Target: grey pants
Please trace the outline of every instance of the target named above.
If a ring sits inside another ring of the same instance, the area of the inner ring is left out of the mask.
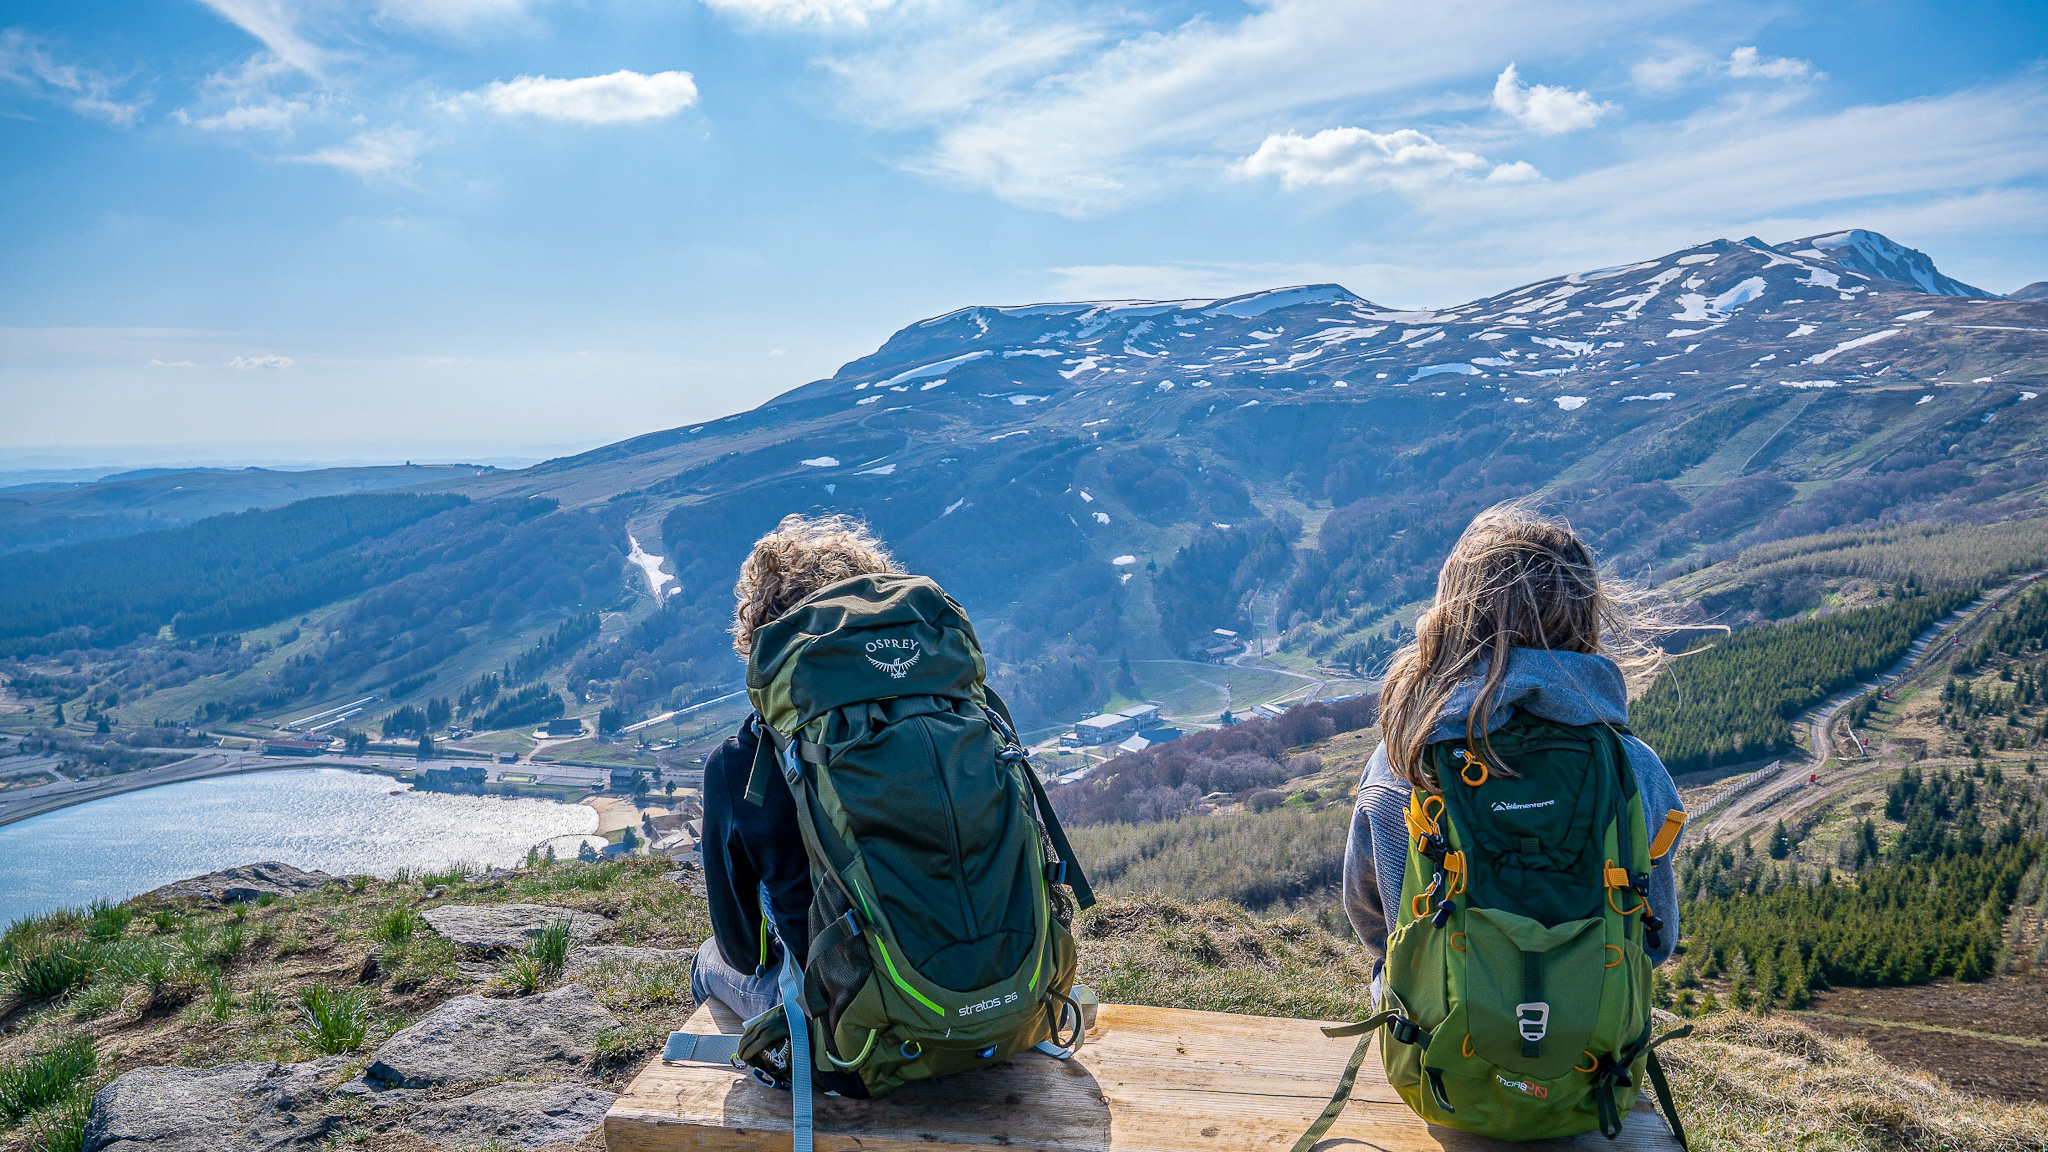
[[[780,1002],[780,993],[775,973],[757,976],[737,970],[726,961],[713,939],[706,939],[697,951],[691,974],[691,992],[697,1001],[717,1000],[746,1021],[767,1011]]]

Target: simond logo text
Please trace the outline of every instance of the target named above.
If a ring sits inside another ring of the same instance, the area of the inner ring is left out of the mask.
[[[964,1017],[1013,1003],[1018,999],[1018,993],[1012,992],[998,998],[991,998],[976,1004],[961,1006],[957,1011],[958,1015]]]
[[[1492,804],[1491,809],[1496,812],[1503,812],[1547,807],[1555,804],[1555,798],[1538,802],[1513,803],[1502,801],[1497,801]]]
[[[909,669],[921,659],[921,650],[916,639],[898,638],[880,638],[866,643],[866,657],[872,665],[896,679],[905,679]],[[877,659],[877,651],[887,655],[897,655],[896,659],[891,660]]]

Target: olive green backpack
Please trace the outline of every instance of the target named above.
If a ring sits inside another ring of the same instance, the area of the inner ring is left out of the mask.
[[[996,1063],[1031,1047],[1065,1058],[1080,1047],[1084,1030],[1074,988],[1077,957],[1060,884],[1070,885],[1080,908],[1094,900],[1000,700],[984,682],[985,663],[971,624],[959,606],[928,578],[892,574],[855,577],[825,587],[755,634],[746,683],[766,736],[748,791],[787,786],[794,795],[813,880],[808,959],[799,973],[784,949],[783,1005],[750,1022],[739,1038],[672,1036],[667,1059],[731,1061],[794,1093],[797,1152],[810,1148],[812,1087],[877,1097],[902,1085]]]
[[[1334,1100],[1296,1149],[1312,1147],[1340,1111],[1372,1036],[1379,1032],[1386,1077],[1405,1102],[1430,1123],[1496,1138],[1529,1141],[1594,1131],[1616,1138],[1647,1071],[1669,1125],[1682,1146],[1685,1137],[1653,1047],[1690,1029],[1653,1037],[1646,941],[1654,944],[1664,927],[1648,905],[1651,864],[1670,851],[1685,817],[1674,811],[1651,843],[1620,728],[1560,725],[1517,709],[1507,724],[1473,747],[1461,739],[1431,744],[1424,755],[1425,773],[1440,789],[1412,795],[1406,816],[1410,847],[1374,1016],[1361,1024],[1325,1030],[1332,1035],[1363,1035]]]

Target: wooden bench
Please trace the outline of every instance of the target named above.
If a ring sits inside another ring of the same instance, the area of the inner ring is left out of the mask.
[[[1031,1052],[1002,1065],[902,1089],[878,1101],[818,1097],[816,1146],[831,1152],[946,1152],[997,1147],[1094,1152],[1232,1152],[1249,1149],[1286,1151],[1325,1106],[1356,1041],[1323,1037],[1316,1022],[1105,1003],[1081,1053],[1066,1063]],[[608,1152],[753,1152],[789,1147],[790,1098],[729,1069],[705,1065],[663,1065],[657,1058],[611,1107],[602,1127]],[[1611,1142],[1595,1134],[1567,1141],[1510,1144],[1427,1125],[1412,1113],[1386,1082],[1376,1050],[1369,1055],[1347,1109],[1317,1148],[1331,1152],[1417,1152],[1421,1150],[1598,1149],[1614,1152],[1674,1152],[1679,1147],[1646,1101],[1628,1117],[1621,1138]],[[716,1021],[707,1006],[690,1018],[687,1032],[737,1031],[734,1020]]]

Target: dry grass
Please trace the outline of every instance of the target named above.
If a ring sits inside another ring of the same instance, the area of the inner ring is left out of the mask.
[[[2012,1104],[1969,1095],[1884,1061],[1859,1040],[1836,1041],[1782,1017],[1761,1017],[1730,1012],[1697,1020],[1694,1036],[1661,1047],[1694,1149],[1769,1152],[1795,1148],[1816,1152],[2030,1152],[2048,1149],[2048,1106]]]
[[[1310,1019],[1360,1019],[1369,1013],[1370,956],[1361,948],[1303,916],[1263,920],[1225,901],[1190,904],[1156,896],[1104,901],[1075,923],[1081,949],[1081,977],[1106,1001]]]

